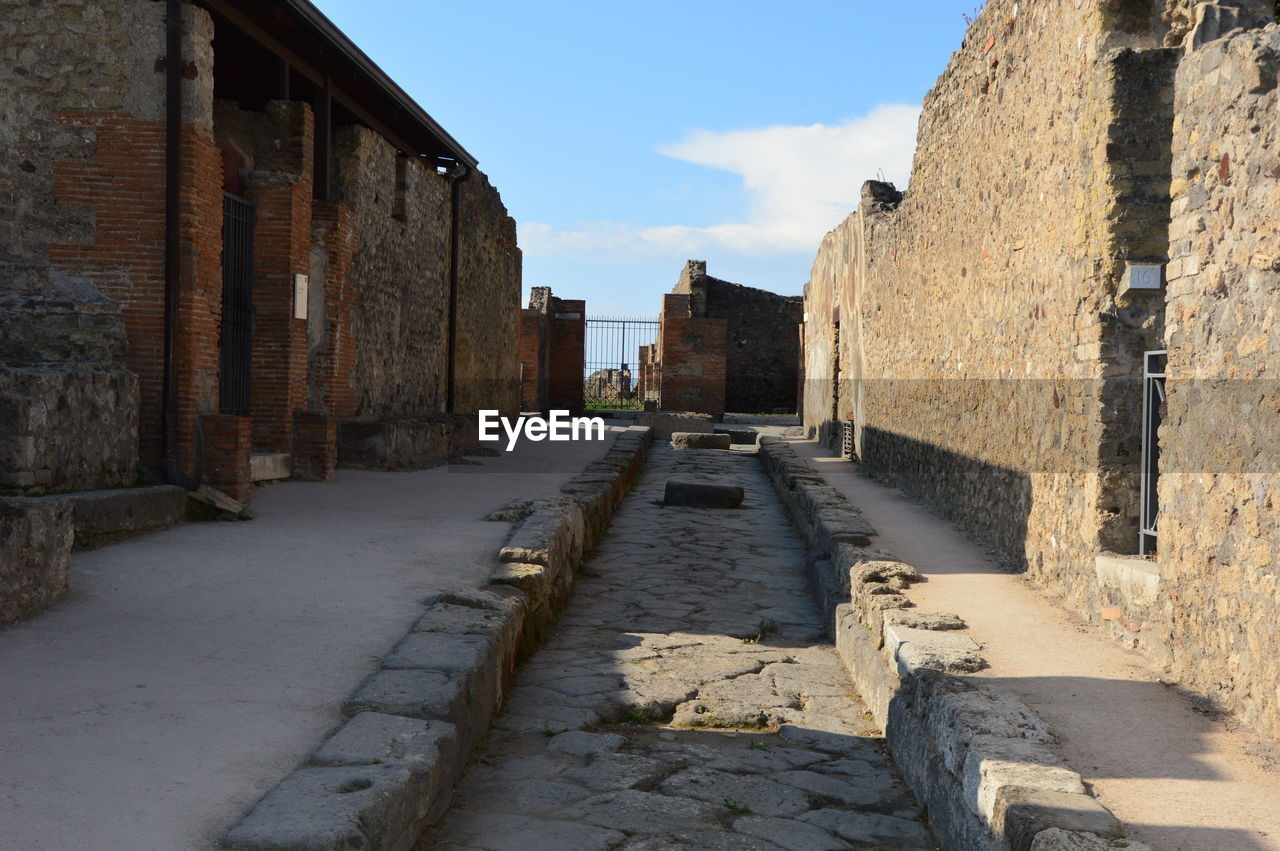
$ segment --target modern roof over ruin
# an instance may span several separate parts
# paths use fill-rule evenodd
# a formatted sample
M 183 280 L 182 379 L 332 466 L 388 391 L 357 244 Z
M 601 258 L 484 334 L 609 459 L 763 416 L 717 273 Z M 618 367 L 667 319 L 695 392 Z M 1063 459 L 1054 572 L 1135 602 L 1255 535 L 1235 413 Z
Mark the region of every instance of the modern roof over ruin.
M 406 153 L 460 162 L 474 168 L 478 161 L 348 37 L 308 0 L 197 0 L 203 7 L 235 28 L 261 48 L 277 57 L 291 73 L 322 89 L 328 83 L 334 104 L 388 139 Z

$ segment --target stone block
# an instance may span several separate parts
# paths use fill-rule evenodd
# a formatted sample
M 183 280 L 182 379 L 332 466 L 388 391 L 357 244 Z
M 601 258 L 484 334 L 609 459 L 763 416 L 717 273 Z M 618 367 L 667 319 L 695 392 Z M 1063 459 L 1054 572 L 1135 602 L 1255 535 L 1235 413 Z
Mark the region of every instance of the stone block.
M 169 484 L 148 487 L 76 492 L 66 496 L 72 506 L 75 531 L 75 541 L 78 546 L 90 545 L 100 540 L 167 527 L 183 520 L 186 509 L 186 490 Z
M 673 449 L 695 449 L 728 450 L 731 445 L 731 439 L 729 435 L 686 432 L 674 432 L 671 436 L 671 444 Z
M 396 763 L 419 763 L 432 768 L 439 759 L 454 763 L 458 756 L 457 729 L 452 723 L 438 720 L 423 720 L 371 712 L 361 712 L 353 717 L 316 750 L 310 760 L 318 766 L 359 766 Z
M 970 742 L 960 779 L 966 801 L 987 825 L 994 824 L 996 804 L 1006 787 L 1046 790 L 1075 794 L 1085 794 L 1085 789 L 1080 775 L 1066 767 L 1059 757 L 1042 744 L 1019 739 L 991 736 L 976 736 Z
M 900 676 L 904 676 L 925 669 L 949 673 L 970 673 L 981 669 L 986 666 L 985 660 L 978 654 L 979 646 L 971 639 L 966 636 L 954 633 L 912 628 L 897 623 L 885 622 L 883 637 L 886 653 L 896 662 Z
M 454 721 L 465 711 L 468 694 L 464 677 L 437 671 L 413 670 L 381 670 L 370 676 L 344 704 L 344 713 L 351 716 L 360 712 L 371 711 L 424 719 Z
M 555 569 L 565 558 L 574 561 L 580 556 L 585 536 L 585 529 L 581 508 L 571 499 L 556 500 L 538 500 L 533 503 L 533 510 L 513 532 L 508 544 L 501 549 L 499 557 L 502 562 L 513 563 L 540 564 Z
M 31 616 L 61 599 L 69 589 L 69 572 L 74 531 L 72 507 L 67 500 L 58 498 L 40 498 L 0 497 L 0 625 Z
M 250 479 L 254 482 L 287 479 L 292 476 L 292 457 L 290 453 L 282 452 L 254 452 L 250 458 Z
M 732 444 L 737 445 L 757 445 L 760 434 L 752 429 L 736 429 L 719 426 L 715 426 L 714 430 L 716 434 L 724 434 L 729 436 Z
M 383 666 L 389 669 L 413 669 L 465 673 L 479 670 L 492 662 L 494 648 L 492 639 L 488 635 L 472 634 L 455 635 L 439 632 L 412 632 L 401 640 L 391 652 L 384 657 Z
M 1134 557 L 1104 556 L 1095 557 L 1095 572 L 1100 586 L 1118 591 L 1122 599 L 1129 605 L 1152 605 L 1156 603 L 1161 582 L 1160 565 L 1152 560 Z
M 667 480 L 663 502 L 669 506 L 677 506 L 703 508 L 735 508 L 741 505 L 744 497 L 744 490 L 741 486 L 671 480 Z
M 953 630 L 964 629 L 968 626 L 959 616 L 951 613 L 921 612 L 910 610 L 893 610 L 884 612 L 885 625 L 894 624 L 914 629 L 931 630 Z
M 1086 794 L 1043 789 L 1008 786 L 999 791 L 993 809 L 993 834 L 1004 839 L 1011 851 L 1025 851 L 1030 848 L 1037 834 L 1052 828 L 1117 837 L 1122 833 L 1122 826 L 1112 813 L 1095 799 Z
M 637 425 L 651 428 L 654 439 L 669 440 L 674 432 L 714 433 L 714 418 L 708 414 L 689 412 L 657 411 L 659 412 L 642 412 L 637 417 Z
M 1150 846 L 1126 838 L 1120 846 L 1114 839 L 1087 832 L 1070 831 L 1059 828 L 1051 828 L 1037 833 L 1030 846 L 1030 851 L 1112 851 L 1119 847 L 1127 851 L 1151 851 Z
M 351 851 L 355 849 L 409 849 L 426 823 L 425 805 L 429 800 L 429 776 L 402 763 L 379 765 L 300 768 L 289 775 L 257 804 L 247 817 L 226 835 L 222 846 L 233 851 L 273 851 L 291 849 L 314 851 Z

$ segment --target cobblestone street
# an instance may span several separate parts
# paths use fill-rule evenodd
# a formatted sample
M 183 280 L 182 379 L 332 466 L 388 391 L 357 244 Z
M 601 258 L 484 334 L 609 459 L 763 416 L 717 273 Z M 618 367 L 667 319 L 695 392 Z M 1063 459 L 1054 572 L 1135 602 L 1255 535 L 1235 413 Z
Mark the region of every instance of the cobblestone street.
M 804 553 L 753 453 L 740 451 L 678 451 L 656 444 L 644 472 L 578 580 L 573 597 L 549 641 L 521 671 L 507 706 L 457 791 L 451 810 L 420 847 L 484 849 L 736 849 L 933 848 L 917 805 L 891 765 L 879 736 L 824 636 L 804 579 Z M 670 478 L 742 485 L 747 498 L 737 511 L 663 506 L 664 483 Z

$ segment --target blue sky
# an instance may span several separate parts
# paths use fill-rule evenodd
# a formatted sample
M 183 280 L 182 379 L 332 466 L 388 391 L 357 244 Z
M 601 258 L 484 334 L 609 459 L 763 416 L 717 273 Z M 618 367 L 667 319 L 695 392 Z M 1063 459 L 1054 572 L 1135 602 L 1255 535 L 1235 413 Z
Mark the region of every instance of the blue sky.
M 316 0 L 317 5 L 479 160 L 519 225 L 526 287 L 549 284 L 562 297 L 588 299 L 588 314 L 656 315 L 687 257 L 707 260 L 711 275 L 788 294 L 799 294 L 822 235 L 853 209 L 861 181 L 881 174 L 903 186 L 908 174 L 919 103 L 959 44 L 975 0 L 900 5 L 863 2 L 712 0 L 625 2 L 473 0 L 463 4 L 393 0 Z

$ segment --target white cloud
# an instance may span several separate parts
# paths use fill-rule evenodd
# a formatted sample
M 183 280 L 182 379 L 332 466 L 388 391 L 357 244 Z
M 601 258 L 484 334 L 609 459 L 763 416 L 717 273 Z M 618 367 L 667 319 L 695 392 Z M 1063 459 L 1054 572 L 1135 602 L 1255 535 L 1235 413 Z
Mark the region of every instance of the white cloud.
M 676 159 L 740 175 L 750 201 L 742 221 L 703 227 L 677 225 L 647 226 L 624 222 L 588 222 L 573 230 L 559 230 L 547 224 L 532 222 L 521 225 L 520 244 L 527 254 L 542 256 L 573 256 L 602 255 L 647 256 L 658 252 L 705 256 L 711 248 L 756 254 L 815 250 L 822 236 L 856 207 L 862 181 L 881 176 L 903 188 L 909 178 L 919 107 L 894 104 L 878 106 L 865 115 L 833 125 L 781 126 L 724 132 L 698 131 L 683 141 L 660 147 L 658 152 Z

